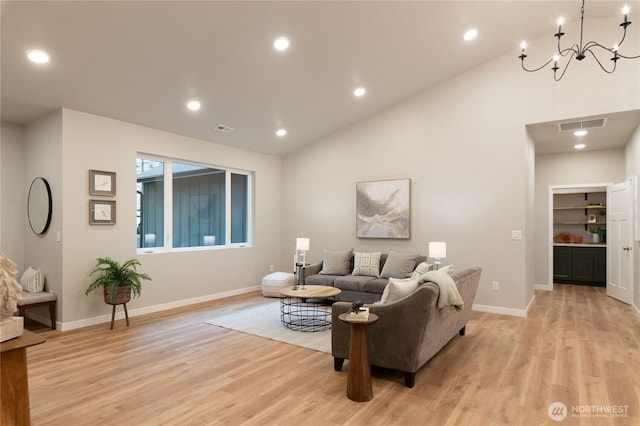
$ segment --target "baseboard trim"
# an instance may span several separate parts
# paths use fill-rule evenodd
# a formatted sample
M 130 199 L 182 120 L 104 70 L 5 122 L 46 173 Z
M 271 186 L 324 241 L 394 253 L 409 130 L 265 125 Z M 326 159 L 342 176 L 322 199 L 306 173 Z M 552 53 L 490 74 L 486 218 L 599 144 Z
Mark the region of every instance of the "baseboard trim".
M 133 317 L 177 308 L 229 297 L 248 293 L 260 290 L 262 286 L 253 286 L 194 298 L 187 299 L 156 305 L 143 307 L 138 309 L 128 310 L 128 317 Z M 61 322 L 57 321 L 57 327 L 61 332 L 103 323 L 107 323 L 111 321 L 111 314 L 107 314 L 81 320 L 68 322 Z M 116 309 L 116 319 L 123 319 L 125 318 L 123 309 Z M 43 323 L 47 324 L 48 320 Z
M 492 313 L 520 317 L 527 317 L 528 309 L 519 309 L 507 308 L 498 306 L 484 305 L 475 304 L 472 306 L 472 310 L 482 312 Z
M 549 291 L 553 291 L 553 284 L 534 284 L 534 289 L 537 290 Z
M 640 309 L 639 307 L 632 303 L 631 305 L 634 310 L 639 317 L 640 317 Z

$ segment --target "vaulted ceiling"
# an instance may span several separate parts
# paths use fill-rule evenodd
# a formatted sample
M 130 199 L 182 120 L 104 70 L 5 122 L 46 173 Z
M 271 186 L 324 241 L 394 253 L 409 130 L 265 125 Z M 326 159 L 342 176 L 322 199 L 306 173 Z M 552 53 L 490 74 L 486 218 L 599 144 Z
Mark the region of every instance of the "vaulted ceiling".
M 580 1 L 437 1 L 403 2 L 281 1 L 1 1 L 1 117 L 4 122 L 23 124 L 64 107 L 273 155 L 283 155 L 505 53 L 512 52 L 517 65 L 520 41 L 555 32 L 555 19 L 562 14 L 568 22 L 578 20 Z M 585 8 L 587 17 L 620 16 L 620 1 L 588 1 Z M 25 51 L 36 48 L 47 50 L 52 59 L 45 65 L 35 65 L 26 60 Z M 287 36 L 292 43 L 286 52 L 275 51 L 272 43 L 277 36 Z M 471 27 L 479 29 L 478 38 L 470 42 L 463 41 L 462 34 Z M 197 112 L 188 111 L 186 102 L 197 98 L 203 107 Z M 357 99 L 352 92 L 358 86 L 366 87 L 366 94 Z M 279 127 L 288 130 L 284 138 L 274 134 Z M 234 129 L 230 132 L 217 131 L 218 124 Z M 640 11 L 640 1 L 629 1 L 632 8 Z M 629 30 L 640 31 L 640 22 Z

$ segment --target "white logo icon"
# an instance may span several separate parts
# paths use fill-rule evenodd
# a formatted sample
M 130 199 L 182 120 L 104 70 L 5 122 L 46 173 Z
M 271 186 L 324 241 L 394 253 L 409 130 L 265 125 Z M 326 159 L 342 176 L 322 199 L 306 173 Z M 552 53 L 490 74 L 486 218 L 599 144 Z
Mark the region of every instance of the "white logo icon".
M 568 411 L 566 405 L 561 402 L 553 402 L 548 409 L 548 416 L 554 421 L 559 422 L 563 420 L 567 417 Z

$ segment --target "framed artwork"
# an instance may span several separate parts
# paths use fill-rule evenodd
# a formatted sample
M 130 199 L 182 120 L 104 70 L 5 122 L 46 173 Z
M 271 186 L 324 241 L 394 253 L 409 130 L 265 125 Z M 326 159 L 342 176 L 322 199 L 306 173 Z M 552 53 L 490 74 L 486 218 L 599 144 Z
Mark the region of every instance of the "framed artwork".
M 100 224 L 116 224 L 116 201 L 106 200 L 89 200 L 89 224 L 93 225 Z
M 89 194 L 91 195 L 116 196 L 116 172 L 111 172 L 96 170 L 89 170 Z
M 596 214 L 589 214 L 588 217 L 588 223 L 595 223 L 597 222 L 597 218 Z
M 358 238 L 375 238 L 408 239 L 410 235 L 410 179 L 391 180 L 362 182 L 356 182 L 356 233 Z

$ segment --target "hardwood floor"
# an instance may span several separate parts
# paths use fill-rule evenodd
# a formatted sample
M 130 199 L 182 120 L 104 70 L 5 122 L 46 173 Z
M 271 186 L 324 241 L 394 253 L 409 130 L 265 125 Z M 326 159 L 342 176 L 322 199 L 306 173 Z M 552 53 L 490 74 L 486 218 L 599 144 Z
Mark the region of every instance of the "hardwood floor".
M 373 369 L 373 400 L 359 404 L 346 398 L 348 360 L 342 372 L 335 372 L 331 355 L 212 326 L 202 323 L 216 314 L 265 301 L 258 293 L 132 318 L 128 329 L 120 319 L 112 332 L 107 324 L 61 333 L 30 322 L 28 328 L 47 337 L 47 343 L 28 349 L 32 425 L 294 425 L 534 425 L 545 424 L 588 425 L 640 425 L 640 320 L 630 307 L 606 296 L 603 288 L 559 284 L 553 292 L 536 292 L 537 300 L 528 318 L 473 312 L 464 336 L 457 336 L 417 374 L 414 389 L 405 388 L 401 372 Z M 566 420 L 556 423 L 546 414 L 551 402 L 563 402 L 569 410 Z M 587 415 L 583 410 L 610 409 L 614 405 L 619 412 L 617 417 L 602 413 Z M 572 407 L 582 411 L 582 416 L 571 416 Z

